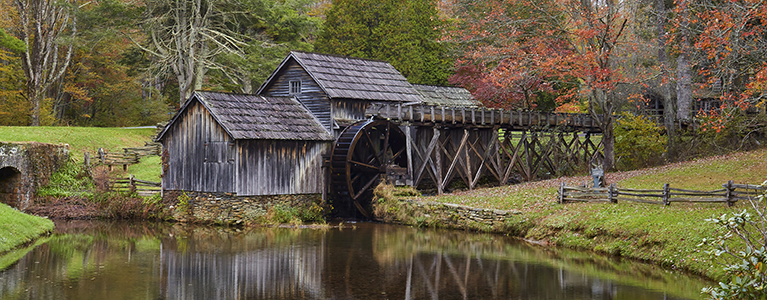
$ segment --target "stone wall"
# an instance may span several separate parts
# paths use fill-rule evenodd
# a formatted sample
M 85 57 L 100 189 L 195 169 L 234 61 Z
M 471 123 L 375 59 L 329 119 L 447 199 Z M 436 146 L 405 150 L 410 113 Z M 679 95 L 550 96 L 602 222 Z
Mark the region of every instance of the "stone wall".
M 392 223 L 399 223 L 417 226 L 440 227 L 445 228 L 502 232 L 507 221 L 511 217 L 515 215 L 521 214 L 521 212 L 514 210 L 498 210 L 477 208 L 449 203 L 431 202 L 416 200 L 400 200 L 395 204 L 396 208 L 387 207 L 386 211 L 376 217 L 385 222 Z
M 266 218 L 270 208 L 281 205 L 285 207 L 309 207 L 314 204 L 322 204 L 322 194 L 290 195 L 244 196 L 228 193 L 186 192 L 188 191 L 166 190 L 163 193 L 163 202 L 169 209 L 176 220 L 184 222 L 198 222 L 228 224 L 257 223 L 263 223 Z
M 18 209 L 25 209 L 32 204 L 33 196 L 37 188 L 48 184 L 53 173 L 69 161 L 69 145 L 65 144 L 61 145 L 32 142 L 0 142 L 0 202 L 6 203 Z

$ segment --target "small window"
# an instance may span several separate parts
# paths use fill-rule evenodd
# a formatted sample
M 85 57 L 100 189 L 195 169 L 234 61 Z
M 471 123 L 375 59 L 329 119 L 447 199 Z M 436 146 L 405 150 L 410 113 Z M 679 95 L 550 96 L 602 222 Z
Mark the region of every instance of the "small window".
M 302 84 L 301 86 L 301 81 L 290 81 L 289 83 L 290 87 L 289 94 L 293 95 L 296 94 L 300 94 L 301 92 Z

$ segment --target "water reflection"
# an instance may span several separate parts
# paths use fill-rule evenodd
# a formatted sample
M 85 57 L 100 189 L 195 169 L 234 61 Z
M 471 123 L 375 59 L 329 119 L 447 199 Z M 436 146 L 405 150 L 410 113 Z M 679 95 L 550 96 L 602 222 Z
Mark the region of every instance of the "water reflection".
M 154 224 L 81 222 L 57 224 L 57 233 L 0 274 L 0 299 L 359 299 L 666 299 L 699 298 L 699 288 L 708 283 L 682 275 L 659 270 L 651 266 L 618 261 L 584 254 L 528 246 L 500 236 L 447 231 L 421 230 L 405 227 L 374 224 L 355 224 L 354 228 L 316 229 L 290 229 L 268 228 L 244 230 Z

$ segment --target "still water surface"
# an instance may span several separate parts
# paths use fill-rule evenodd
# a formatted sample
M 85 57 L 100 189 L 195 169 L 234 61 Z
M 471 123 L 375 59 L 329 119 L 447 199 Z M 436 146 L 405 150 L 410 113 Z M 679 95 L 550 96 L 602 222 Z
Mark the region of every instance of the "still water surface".
M 700 288 L 711 283 L 652 266 L 596 256 L 590 254 L 533 246 L 503 236 L 366 223 L 345 223 L 339 228 L 310 229 L 276 228 L 234 229 L 165 224 L 127 223 L 78 221 L 58 224 L 54 235 L 22 251 L 20 260 L 0 272 L 0 299 L 370 299 L 700 299 Z

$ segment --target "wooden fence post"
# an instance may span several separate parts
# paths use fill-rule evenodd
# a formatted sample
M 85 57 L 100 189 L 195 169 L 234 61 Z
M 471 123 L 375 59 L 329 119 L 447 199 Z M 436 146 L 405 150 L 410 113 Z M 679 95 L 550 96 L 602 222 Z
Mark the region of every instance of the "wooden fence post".
M 134 175 L 132 174 L 130 174 L 129 179 L 129 184 L 128 188 L 131 193 L 135 193 L 136 191 L 136 184 L 134 179 Z
M 85 152 L 84 155 L 84 167 L 85 171 L 90 178 L 94 178 L 93 177 L 91 169 L 89 152 Z
M 662 198 L 664 205 L 668 206 L 670 203 L 669 199 L 670 197 L 670 187 L 668 183 L 665 183 L 663 187 L 663 194 Z
M 564 203 L 564 188 L 565 184 L 566 183 L 562 182 L 559 188 L 559 203 L 562 204 Z
M 617 199 L 615 198 L 616 194 L 615 187 L 615 183 L 611 183 L 609 189 L 608 194 L 608 198 L 611 203 L 617 203 Z
M 729 180 L 726 185 L 725 187 L 726 189 L 726 193 L 727 203 L 728 207 L 730 207 L 734 204 L 732 200 L 733 196 L 733 189 L 734 191 L 733 185 L 733 181 L 731 180 Z

